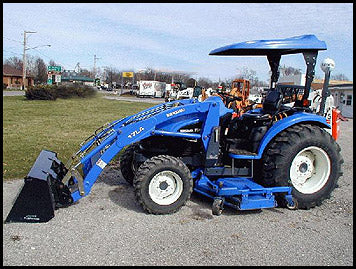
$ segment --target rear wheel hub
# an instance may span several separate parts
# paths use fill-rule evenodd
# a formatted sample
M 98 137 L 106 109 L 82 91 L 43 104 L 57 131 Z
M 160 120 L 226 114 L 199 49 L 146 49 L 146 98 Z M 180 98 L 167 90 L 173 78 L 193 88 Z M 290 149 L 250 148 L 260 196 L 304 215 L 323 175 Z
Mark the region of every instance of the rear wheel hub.
M 331 163 L 329 158 L 327 154 L 323 149 L 313 146 L 301 150 L 295 157 L 292 162 L 290 169 L 290 178 L 293 185 L 295 189 L 302 193 L 308 194 L 317 192 L 325 185 L 330 175 L 331 171 Z

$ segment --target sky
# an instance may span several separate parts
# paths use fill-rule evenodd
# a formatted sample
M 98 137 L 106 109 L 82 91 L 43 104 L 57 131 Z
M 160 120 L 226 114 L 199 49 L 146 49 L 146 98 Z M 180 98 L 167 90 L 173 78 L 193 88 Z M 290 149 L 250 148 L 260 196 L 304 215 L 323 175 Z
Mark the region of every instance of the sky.
M 258 79 L 266 82 L 269 78 L 269 66 L 266 57 L 208 56 L 210 51 L 223 46 L 240 42 L 265 39 L 280 39 L 313 33 L 319 39 L 326 42 L 328 50 L 319 52 L 315 71 L 317 76 L 325 77 L 319 65 L 326 57 L 335 60 L 334 74 L 344 74 L 349 80 L 353 80 L 353 3 L 192 3 L 28 3 L 3 3 L 3 59 L 15 56 L 22 58 L 23 50 L 23 31 L 33 31 L 37 33 L 28 34 L 26 54 L 36 57 L 41 57 L 47 64 L 51 58 L 66 69 L 74 69 L 77 63 L 83 68 L 91 70 L 94 65 L 94 54 L 98 58 L 95 65 L 101 68 L 108 66 L 121 71 L 134 70 L 135 72 L 148 67 L 163 71 L 177 71 L 190 72 L 195 79 L 202 77 L 215 81 L 229 79 L 240 74 L 245 67 L 256 72 Z M 283 56 L 279 64 L 307 70 L 302 54 Z

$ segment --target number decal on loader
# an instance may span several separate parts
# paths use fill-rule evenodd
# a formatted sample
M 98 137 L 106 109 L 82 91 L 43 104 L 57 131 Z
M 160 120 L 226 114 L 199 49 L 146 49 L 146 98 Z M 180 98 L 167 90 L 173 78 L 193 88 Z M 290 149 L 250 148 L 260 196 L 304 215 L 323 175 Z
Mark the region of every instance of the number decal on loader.
M 128 138 L 132 138 L 142 132 L 144 129 L 143 127 L 140 127 L 139 130 L 136 130 L 129 135 L 128 134 Z

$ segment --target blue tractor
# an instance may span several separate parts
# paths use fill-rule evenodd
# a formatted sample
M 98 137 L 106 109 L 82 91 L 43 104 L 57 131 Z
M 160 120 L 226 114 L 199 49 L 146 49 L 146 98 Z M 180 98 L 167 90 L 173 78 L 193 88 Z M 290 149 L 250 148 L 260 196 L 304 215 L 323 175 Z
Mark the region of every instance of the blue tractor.
M 126 181 L 133 186 L 136 199 L 146 212 L 154 214 L 170 214 L 176 212 L 187 202 L 194 191 L 212 199 L 212 214 L 220 215 L 225 205 L 240 210 L 252 210 L 279 206 L 294 209 L 300 208 L 307 209 L 320 205 L 324 199 L 329 198 L 342 172 L 341 166 L 343 162 L 338 144 L 328 131 L 331 127 L 321 110 L 318 114 L 313 113 L 309 107 L 308 97 L 315 67 L 318 51 L 327 49 L 325 42 L 318 40 L 313 34 L 284 39 L 249 41 L 225 46 L 211 51 L 209 55 L 251 55 L 266 56 L 271 68 L 271 81 L 270 88 L 261 108 L 249 110 L 240 117 L 233 117 L 233 110 L 227 108 L 225 104 L 235 98 L 225 93 L 218 96 L 212 96 L 201 102 L 195 98 L 162 103 L 135 114 L 100 127 L 94 134 L 83 141 L 79 149 L 65 165 L 57 158 L 57 153 L 47 150 L 42 151 L 25 179 L 24 186 L 5 222 L 45 222 L 53 218 L 55 209 L 69 206 L 89 194 L 93 185 L 105 167 L 120 153 L 120 168 Z M 281 85 L 277 84 L 279 73 L 278 68 L 282 55 L 302 53 L 307 66 L 305 86 Z M 288 98 L 289 106 L 284 103 Z

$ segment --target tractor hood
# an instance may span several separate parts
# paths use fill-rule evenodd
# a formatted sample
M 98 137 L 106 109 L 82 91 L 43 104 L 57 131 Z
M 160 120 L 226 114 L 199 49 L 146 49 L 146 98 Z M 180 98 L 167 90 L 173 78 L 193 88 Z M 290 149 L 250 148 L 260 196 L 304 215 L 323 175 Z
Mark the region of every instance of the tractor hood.
M 280 54 L 278 55 L 301 53 L 301 52 L 312 51 L 325 50 L 327 49 L 325 41 L 321 41 L 314 35 L 302 35 L 289 38 L 283 39 L 258 40 L 236 43 L 215 49 L 210 52 L 209 55 L 244 56 L 261 55 Z

